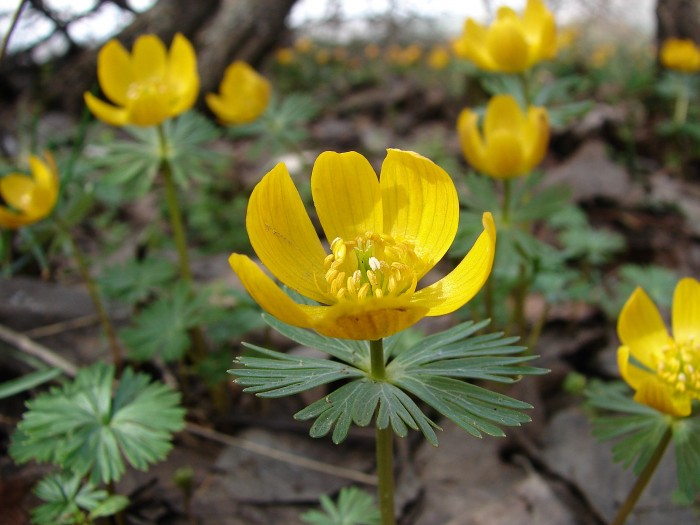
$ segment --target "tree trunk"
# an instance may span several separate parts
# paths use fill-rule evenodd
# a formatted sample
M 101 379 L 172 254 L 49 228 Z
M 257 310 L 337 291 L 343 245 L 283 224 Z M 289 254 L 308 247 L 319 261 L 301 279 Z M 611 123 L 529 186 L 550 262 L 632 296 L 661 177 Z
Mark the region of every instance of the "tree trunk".
M 139 35 L 150 33 L 157 35 L 169 46 L 176 32 L 184 34 L 193 44 L 197 52 L 202 92 L 213 91 L 217 89 L 226 66 L 235 59 L 243 59 L 256 66 L 276 44 L 285 29 L 286 18 L 296 0 L 160 0 L 149 10 L 140 15 L 116 37 L 128 50 Z M 84 48 L 72 47 L 65 56 L 46 67 L 28 63 L 29 53 L 8 57 L 0 66 L 0 90 L 4 101 L 14 103 L 20 95 L 42 100 L 48 106 L 77 114 L 83 107 L 83 94 L 96 84 L 96 67 L 98 48 Z
M 662 42 L 668 38 L 674 38 L 691 39 L 700 45 L 700 0 L 657 0 L 656 8 L 657 30 L 657 48 L 660 48 Z

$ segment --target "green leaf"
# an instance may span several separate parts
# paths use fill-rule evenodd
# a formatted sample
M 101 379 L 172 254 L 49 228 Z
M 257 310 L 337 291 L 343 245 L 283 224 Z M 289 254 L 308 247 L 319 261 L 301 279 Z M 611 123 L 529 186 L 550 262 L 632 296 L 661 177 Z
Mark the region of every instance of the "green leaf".
M 88 476 L 92 483 L 117 481 L 125 471 L 124 460 L 134 467 L 144 470 L 152 463 L 164 459 L 171 447 L 172 433 L 181 429 L 184 424 L 184 411 L 179 405 L 180 395 L 165 385 L 154 383 L 144 374 L 136 374 L 130 369 L 125 370 L 113 394 L 114 366 L 96 364 L 79 372 L 74 381 L 52 389 L 27 403 L 27 409 L 12 438 L 10 454 L 19 464 L 33 460 L 61 465 L 64 469 L 79 476 Z
M 338 496 L 337 505 L 326 495 L 320 496 L 320 502 L 324 511 L 312 510 L 300 515 L 301 520 L 311 525 L 381 525 L 381 515 L 371 495 L 355 486 L 342 488 Z
M 204 306 L 202 296 L 193 296 L 187 284 L 181 283 L 172 290 L 171 295 L 159 298 L 141 311 L 134 319 L 134 326 L 121 331 L 120 336 L 128 348 L 130 357 L 139 360 L 145 360 L 158 356 L 167 362 L 179 360 L 190 345 L 188 330 L 200 323 Z
M 118 299 L 129 305 L 136 305 L 154 295 L 176 276 L 177 270 L 175 264 L 168 260 L 155 257 L 149 257 L 142 260 L 131 260 L 125 263 L 107 268 L 99 279 L 99 285 L 106 296 L 111 298 Z
M 377 428 L 391 427 L 396 434 L 403 437 L 409 429 L 420 430 L 431 444 L 437 445 L 436 426 L 421 410 L 409 394 L 414 395 L 474 435 L 480 436 L 482 432 L 494 435 L 504 435 L 497 425 L 519 425 L 530 420 L 521 410 L 531 408 L 530 405 L 467 383 L 465 379 L 491 380 L 508 383 L 524 375 L 541 374 L 547 370 L 525 365 L 536 356 L 517 356 L 524 348 L 512 345 L 518 338 L 504 338 L 501 333 L 476 335 L 489 322 L 476 323 L 468 322 L 419 340 L 408 348 L 403 348 L 400 333 L 388 339 L 384 347 L 387 374 L 383 380 L 373 378 L 368 366 L 369 350 L 367 342 L 350 341 L 328 338 L 311 331 L 289 326 L 276 319 L 265 317 L 268 323 L 299 343 L 323 350 L 340 361 L 291 356 L 252 345 L 245 345 L 260 355 L 239 357 L 238 361 L 244 368 L 228 370 L 246 390 L 267 397 L 289 395 L 336 381 L 354 379 L 294 415 L 297 420 L 315 419 L 310 431 L 311 437 L 323 437 L 333 430 L 332 440 L 337 444 L 346 438 L 351 425 L 368 426 L 374 418 Z
M 638 476 L 648 463 L 672 420 L 669 416 L 663 414 L 652 408 L 637 402 L 631 398 L 629 388 L 622 382 L 606 384 L 597 381 L 591 383 L 585 392 L 589 405 L 602 411 L 618 413 L 618 415 L 601 415 L 597 413 L 592 417 L 593 435 L 600 440 L 617 439 L 612 448 L 614 461 L 622 463 L 626 469 L 632 464 L 634 473 Z
M 686 418 L 678 420 L 673 423 L 673 441 L 675 448 L 677 475 L 679 488 L 686 501 L 693 501 L 700 492 L 700 417 L 697 416 L 692 418 Z
M 12 396 L 23 391 L 29 390 L 54 379 L 63 373 L 60 369 L 53 368 L 51 369 L 39 370 L 25 375 L 13 380 L 0 383 L 0 399 Z

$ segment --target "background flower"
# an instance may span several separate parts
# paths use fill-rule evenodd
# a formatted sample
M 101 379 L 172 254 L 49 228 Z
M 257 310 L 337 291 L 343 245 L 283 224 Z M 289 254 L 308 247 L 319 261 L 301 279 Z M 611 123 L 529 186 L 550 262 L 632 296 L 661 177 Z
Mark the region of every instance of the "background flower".
M 660 51 L 660 61 L 665 68 L 680 71 L 686 73 L 693 73 L 700 70 L 700 49 L 691 39 L 678 39 L 672 38 L 664 41 Z
M 499 7 L 496 18 L 490 27 L 486 27 L 469 18 L 465 23 L 463 33 L 452 45 L 457 56 L 472 61 L 481 69 L 497 72 L 516 73 L 525 71 L 537 63 L 554 57 L 557 49 L 556 27 L 554 17 L 542 0 L 529 0 L 521 17 L 509 7 Z
M 622 309 L 618 322 L 618 334 L 622 345 L 618 350 L 618 364 L 622 377 L 635 391 L 635 400 L 672 416 L 689 416 L 692 410 L 691 401 L 700 398 L 700 282 L 691 278 L 683 278 L 677 285 L 673 296 L 672 319 L 673 338 L 669 335 L 659 311 L 642 288 L 637 288 Z
M 220 88 L 220 95 L 210 93 L 206 95 L 205 100 L 210 109 L 214 112 L 218 119 L 227 124 L 244 124 L 254 121 L 266 110 L 269 103 L 271 92 L 271 87 L 269 82 L 246 63 L 242 61 L 236 61 L 227 67 Z
M 458 117 L 457 128 L 464 157 L 476 170 L 495 178 L 507 179 L 527 174 L 544 158 L 549 138 L 548 114 L 545 108 L 530 106 L 525 114 L 511 95 L 496 95 L 489 101 L 483 123 L 483 131 L 479 131 L 477 114 L 469 109 L 464 109 Z
M 0 206 L 0 226 L 5 228 L 14 229 L 34 223 L 48 216 L 54 208 L 57 200 L 59 189 L 59 180 L 55 164 L 52 158 L 48 154 L 45 163 L 38 156 L 31 155 L 29 161 L 31 176 L 18 173 L 12 173 L 0 179 L 0 195 L 7 206 Z
M 90 93 L 84 93 L 85 102 L 92 113 L 101 120 L 115 126 L 133 125 L 142 126 L 156 125 L 189 109 L 194 105 L 199 91 L 199 77 L 197 71 L 196 54 L 191 44 L 183 35 L 177 33 L 168 52 L 162 42 L 156 35 L 143 35 L 136 39 L 131 56 L 117 40 L 109 40 L 98 53 L 98 81 L 103 92 L 115 105 L 107 104 Z

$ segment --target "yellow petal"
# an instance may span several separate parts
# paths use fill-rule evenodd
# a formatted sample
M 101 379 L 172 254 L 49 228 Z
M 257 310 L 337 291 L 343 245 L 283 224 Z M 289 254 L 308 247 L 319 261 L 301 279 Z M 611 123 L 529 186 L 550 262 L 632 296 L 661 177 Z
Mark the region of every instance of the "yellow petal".
M 496 20 L 489 30 L 487 41 L 487 48 L 490 55 L 500 71 L 513 73 L 525 71 L 531 65 L 529 62 L 529 47 L 522 29 L 522 24 L 517 20 L 510 17 Z
M 239 115 L 236 111 L 236 107 L 228 105 L 226 101 L 220 95 L 213 93 L 209 93 L 205 95 L 205 101 L 210 110 L 214 113 L 219 120 L 224 123 L 238 123 Z
M 7 204 L 11 207 L 19 211 L 23 211 L 30 206 L 32 197 L 35 187 L 35 183 L 33 179 L 24 175 L 13 173 L 0 179 L 0 193 Z
M 309 328 L 322 317 L 329 308 L 325 306 L 315 306 L 303 305 L 296 303 L 278 286 L 247 256 L 234 253 L 229 258 L 229 263 L 250 295 L 264 310 L 285 323 L 304 328 Z
M 492 177 L 505 179 L 522 175 L 528 172 L 528 167 L 524 162 L 525 158 L 523 148 L 523 137 L 514 134 L 507 130 L 503 130 L 491 133 L 486 144 L 486 150 L 485 154 L 486 160 L 486 173 Z
M 199 76 L 197 70 L 197 59 L 195 51 L 189 40 L 180 33 L 177 33 L 173 40 L 169 51 L 168 60 L 168 69 L 167 82 L 172 88 L 175 94 L 175 104 L 171 109 L 172 115 L 177 115 L 191 108 L 194 104 L 199 92 Z
M 457 122 L 457 129 L 463 154 L 468 163 L 478 171 L 484 172 L 486 167 L 485 160 L 485 150 L 481 135 L 478 126 L 478 115 L 474 112 L 468 109 L 464 109 L 459 115 Z
M 314 325 L 314 329 L 323 335 L 330 337 L 358 340 L 375 340 L 389 336 L 411 326 L 424 317 L 428 310 L 425 305 L 412 304 L 401 298 L 383 298 L 379 300 L 370 300 L 360 303 L 348 301 L 342 301 L 328 308 L 325 316 Z
M 634 396 L 635 401 L 651 407 L 663 413 L 678 417 L 685 417 L 691 414 L 691 402 L 688 396 L 675 397 L 671 395 L 671 389 L 656 378 L 653 378 L 640 385 Z
M 510 95 L 496 95 L 491 98 L 487 106 L 483 125 L 484 131 L 485 142 L 488 143 L 493 133 L 500 131 L 506 130 L 515 135 L 520 135 L 523 131 L 525 124 L 525 118 L 521 109 L 514 97 Z
M 87 106 L 94 116 L 108 124 L 116 126 L 125 126 L 128 122 L 128 113 L 126 109 L 120 108 L 106 103 L 96 97 L 87 91 L 84 95 L 84 99 Z
M 659 351 L 673 343 L 669 335 L 658 310 L 646 293 L 641 288 L 637 288 L 630 297 L 624 306 L 618 319 L 617 332 L 622 345 L 629 347 L 629 351 L 634 358 L 649 369 L 653 369 L 653 362 L 651 357 L 653 353 Z
M 167 56 L 167 51 L 162 41 L 156 35 L 144 35 L 137 38 L 133 47 L 132 56 L 133 73 L 135 82 L 147 81 L 154 78 L 164 78 L 166 74 Z
M 97 66 L 98 81 L 103 92 L 112 102 L 122 106 L 126 105 L 127 101 L 127 94 L 129 87 L 133 81 L 133 73 L 130 56 L 128 52 L 118 41 L 113 39 L 106 43 L 101 49 L 98 55 Z
M 461 307 L 474 297 L 486 281 L 491 271 L 495 252 L 496 236 L 495 225 L 491 213 L 485 212 L 482 220 L 484 229 L 469 252 L 456 268 L 445 277 L 433 284 L 414 293 L 411 300 L 412 303 L 430 308 L 426 315 L 433 316 L 448 314 Z
M 680 280 L 676 287 L 673 300 L 672 319 L 673 337 L 678 343 L 692 341 L 697 345 L 700 345 L 700 282 L 692 278 L 685 278 Z
M 554 17 L 541 0 L 529 0 L 523 14 L 523 27 L 527 39 L 530 44 L 531 54 L 531 64 L 539 61 L 555 57 L 557 47 L 556 26 Z
M 11 211 L 3 206 L 0 206 L 0 227 L 11 229 L 16 229 L 28 224 L 31 223 L 24 214 L 15 213 Z
M 415 253 L 424 264 L 425 268 L 415 269 L 419 279 L 443 257 L 456 235 L 459 218 L 459 206 L 457 192 L 453 182 L 449 175 L 441 168 L 428 159 L 413 152 L 389 149 L 381 169 L 380 182 L 384 219 L 383 231 L 399 242 L 409 241 L 413 246 Z
M 144 127 L 158 125 L 172 116 L 171 106 L 172 98 L 166 94 L 160 94 L 154 91 L 144 90 L 136 99 L 132 100 L 128 110 L 128 122 L 131 124 Z
M 549 139 L 549 122 L 546 108 L 536 107 L 529 107 L 524 130 L 525 155 L 524 162 L 526 167 L 526 171 L 530 171 L 541 162 L 545 155 L 547 150 Z
M 285 165 L 281 163 L 267 173 L 254 189 L 249 200 L 246 221 L 246 225 L 252 246 L 263 264 L 282 282 L 303 295 L 323 303 L 329 302 L 329 298 L 318 287 L 325 286 L 323 261 L 326 254 Z
M 352 240 L 368 232 L 382 233 L 383 221 L 380 186 L 377 176 L 369 162 L 361 155 L 355 152 L 339 153 L 328 151 L 320 154 L 314 164 L 311 179 L 311 186 L 314 203 L 321 225 L 329 242 L 338 237 L 347 240 Z
M 487 45 L 488 29 L 469 18 L 465 23 L 464 32 L 461 38 L 455 42 L 453 47 L 456 54 L 462 58 L 472 61 L 479 67 L 486 70 L 496 70 L 496 65 L 488 53 Z
M 271 88 L 269 82 L 246 63 L 241 61 L 236 61 L 226 68 L 220 87 L 221 96 L 211 94 L 207 96 L 207 101 L 210 108 L 220 120 L 228 124 L 242 124 L 254 121 L 265 111 L 269 103 Z
M 633 389 L 637 390 L 641 384 L 654 378 L 655 374 L 629 362 L 630 352 L 627 346 L 618 347 L 617 360 L 619 370 L 622 377 Z

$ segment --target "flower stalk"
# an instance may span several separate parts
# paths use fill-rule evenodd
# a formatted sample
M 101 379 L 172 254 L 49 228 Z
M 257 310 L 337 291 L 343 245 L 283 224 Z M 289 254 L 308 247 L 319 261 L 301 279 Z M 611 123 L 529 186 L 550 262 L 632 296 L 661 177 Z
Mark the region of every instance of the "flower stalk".
M 73 236 L 67 224 L 59 217 L 55 215 L 55 221 L 60 231 L 64 234 L 68 241 L 79 271 L 84 282 L 87 288 L 92 302 L 97 312 L 103 331 L 107 337 L 112 357 L 114 363 L 118 374 L 120 373 L 123 367 L 123 357 L 122 350 L 113 325 L 109 317 L 97 285 L 90 273 L 89 267 L 85 255 Z
M 689 89 L 687 75 L 680 75 L 677 84 L 677 90 L 675 103 L 673 120 L 676 125 L 681 125 L 686 122 L 687 118 L 689 103 Z
M 643 491 L 646 487 L 664 454 L 667 447 L 672 437 L 672 430 L 670 424 L 645 468 L 640 474 L 622 506 L 619 510 L 615 518 L 610 525 L 623 525 L 636 504 Z
M 376 455 L 378 486 L 378 496 L 382 525 L 395 525 L 394 494 L 393 461 L 393 429 L 388 425 L 386 428 L 376 428 Z M 370 356 L 371 362 L 370 377 L 378 382 L 385 379 L 385 369 L 383 339 L 370 341 Z

